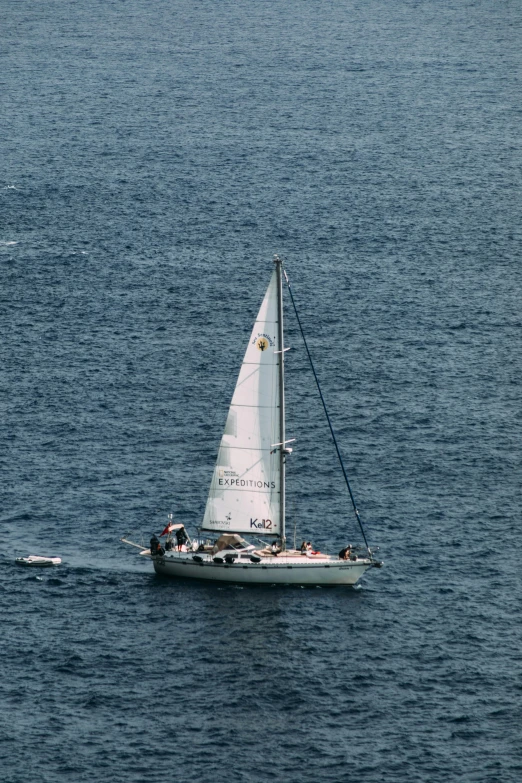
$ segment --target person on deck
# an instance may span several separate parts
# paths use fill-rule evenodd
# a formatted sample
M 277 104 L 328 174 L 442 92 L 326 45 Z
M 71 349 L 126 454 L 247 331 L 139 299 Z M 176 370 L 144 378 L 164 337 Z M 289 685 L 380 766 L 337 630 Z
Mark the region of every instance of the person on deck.
M 176 538 L 178 547 L 178 551 L 181 551 L 183 546 L 188 540 L 188 536 L 183 526 L 176 531 Z

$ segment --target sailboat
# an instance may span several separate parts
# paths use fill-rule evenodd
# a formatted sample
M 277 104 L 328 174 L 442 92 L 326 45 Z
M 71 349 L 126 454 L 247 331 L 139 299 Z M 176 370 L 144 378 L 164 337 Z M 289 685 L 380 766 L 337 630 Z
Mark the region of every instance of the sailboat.
M 368 569 L 382 565 L 368 545 L 301 324 L 288 278 L 281 259 L 275 255 L 273 272 L 250 336 L 231 403 L 212 478 L 204 515 L 196 537 L 191 540 L 182 524 L 175 524 L 171 515 L 162 536 L 167 536 L 163 546 L 155 534 L 148 549 L 126 537 L 121 540 L 142 550 L 139 554 L 152 560 L 156 573 L 171 577 L 246 584 L 320 586 L 355 585 Z M 316 551 L 305 541 L 300 549 L 288 547 L 285 524 L 286 506 L 285 475 L 287 458 L 293 452 L 285 432 L 285 389 L 284 380 L 285 352 L 283 325 L 283 276 L 286 282 L 307 352 L 365 546 L 357 547 L 345 546 L 336 556 Z

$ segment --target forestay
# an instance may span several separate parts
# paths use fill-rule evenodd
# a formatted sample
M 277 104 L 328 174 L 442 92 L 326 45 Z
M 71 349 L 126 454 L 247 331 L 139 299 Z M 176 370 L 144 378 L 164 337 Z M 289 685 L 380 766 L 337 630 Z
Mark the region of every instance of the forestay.
M 280 535 L 280 466 L 281 424 L 279 414 L 279 382 L 278 363 L 283 360 L 278 350 L 278 314 L 277 271 L 275 269 L 252 331 L 232 400 L 213 475 L 202 526 L 206 530 Z

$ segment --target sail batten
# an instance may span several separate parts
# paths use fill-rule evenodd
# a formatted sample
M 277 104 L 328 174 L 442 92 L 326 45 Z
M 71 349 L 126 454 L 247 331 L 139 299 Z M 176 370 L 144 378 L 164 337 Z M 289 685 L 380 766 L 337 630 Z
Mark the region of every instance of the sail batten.
M 203 530 L 222 532 L 280 534 L 281 470 L 279 452 L 272 445 L 281 442 L 280 390 L 279 358 L 276 353 L 279 347 L 278 274 L 277 268 L 273 273 L 251 333 L 232 399 L 213 474 L 202 526 Z
M 232 404 L 231 407 L 251 408 L 256 409 L 271 409 L 275 406 L 257 405 L 239 404 L 235 403 L 237 404 Z M 279 408 L 279 405 L 274 407 Z
M 228 449 L 237 450 L 245 450 L 250 451 L 251 449 L 250 447 L 234 446 L 229 446 L 231 445 L 227 446 Z M 272 450 L 267 447 L 260 449 L 258 450 L 260 451 L 268 451 Z

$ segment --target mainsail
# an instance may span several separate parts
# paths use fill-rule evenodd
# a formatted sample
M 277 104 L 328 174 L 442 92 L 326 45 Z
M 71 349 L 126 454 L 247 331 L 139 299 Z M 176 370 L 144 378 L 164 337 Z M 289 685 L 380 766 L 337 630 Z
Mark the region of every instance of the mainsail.
M 278 293 L 278 267 L 273 274 L 253 328 L 233 396 L 213 475 L 202 526 L 204 530 L 281 535 L 281 476 L 282 420 L 280 416 L 280 378 L 279 363 L 283 361 L 280 344 Z

